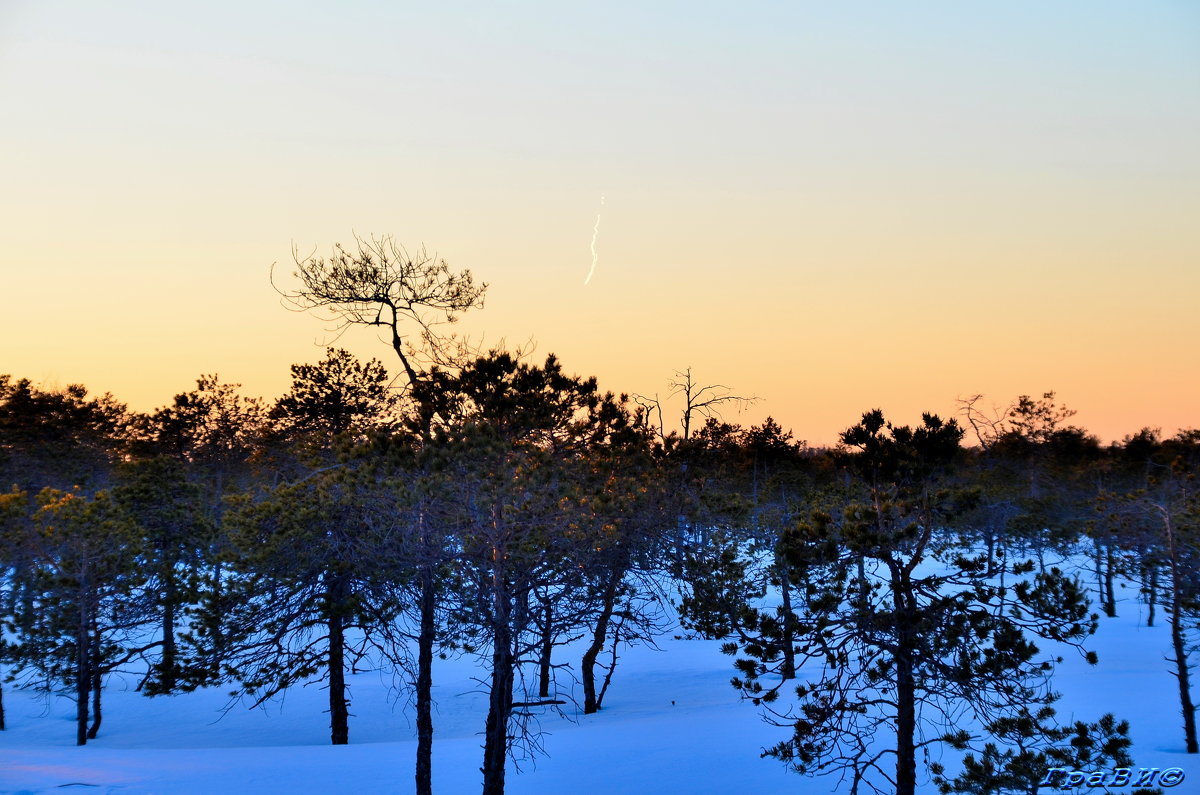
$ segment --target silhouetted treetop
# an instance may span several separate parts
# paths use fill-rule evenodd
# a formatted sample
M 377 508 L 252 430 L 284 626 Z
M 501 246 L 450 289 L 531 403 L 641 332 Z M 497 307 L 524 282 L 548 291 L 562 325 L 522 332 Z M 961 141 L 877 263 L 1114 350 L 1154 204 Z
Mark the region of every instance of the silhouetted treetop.
M 298 311 L 321 310 L 338 336 L 352 325 L 378 327 L 388 334 L 391 345 L 400 358 L 410 382 L 416 383 L 418 375 L 409 355 L 417 348 L 408 337 L 406 326 L 415 326 L 427 355 L 436 360 L 443 356 L 446 341 L 433 333 L 433 327 L 444 322 L 454 322 L 462 311 L 483 305 L 486 283 L 476 284 L 470 270 L 453 272 L 445 261 L 421 248 L 411 252 L 389 236 L 362 238 L 356 235 L 351 247 L 335 244 L 329 256 L 311 255 L 303 258 L 294 249 L 293 256 L 296 266 L 293 275 L 302 285 L 294 289 L 278 289 L 286 304 Z M 413 349 L 406 352 L 406 343 Z

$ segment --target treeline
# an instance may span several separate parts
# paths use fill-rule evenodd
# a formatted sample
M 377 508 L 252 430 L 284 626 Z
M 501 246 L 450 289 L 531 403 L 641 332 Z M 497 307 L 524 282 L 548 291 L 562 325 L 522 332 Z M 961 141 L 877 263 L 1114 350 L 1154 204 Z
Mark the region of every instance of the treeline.
M 771 422 L 747 430 L 710 421 L 686 450 L 689 472 L 717 473 L 680 490 L 697 489 L 697 506 L 725 506 L 689 515 L 689 527 L 703 534 L 685 546 L 680 619 L 702 636 L 724 639 L 723 651 L 735 658 L 734 688 L 790 735 L 764 752 L 804 774 L 830 774 L 856 788 L 870 783 L 883 791 L 913 793 L 924 769 L 943 793 L 1038 793 L 1051 769 L 1099 771 L 1132 764 L 1128 724 L 1111 714 L 1065 724 L 1056 721 L 1052 675 L 1060 654 L 1072 647 L 1091 664 L 1098 660 L 1084 645 L 1103 617 L 1119 614 L 1118 582 L 1134 582 L 1149 625 L 1163 619 L 1169 626 L 1168 672 L 1177 679 L 1183 741 L 1189 753 L 1198 752 L 1190 680 L 1200 619 L 1200 431 L 1187 431 L 1166 439 L 1149 428 L 1108 447 L 1067 420 L 1073 415 L 1049 394 L 1022 398 L 986 419 L 971 400 L 962 406 L 962 424 L 927 414 L 914 426 L 892 425 L 875 409 L 842 434 L 836 449 L 806 449 Z M 939 761 L 948 750 L 962 753 L 954 770 Z
M 502 350 L 481 354 L 434 333 L 434 321 L 478 305 L 484 288 L 421 253 L 413 258 L 385 238 L 296 263 L 301 288 L 284 294 L 297 308 L 323 310 L 338 324 L 378 327 L 388 339 L 404 373 L 395 383 L 382 365 L 333 348 L 320 363 L 293 366 L 291 389 L 270 404 L 209 376 L 159 410 L 144 415 L 77 385 L 55 390 L 0 375 L 0 484 L 0 605 L 4 682 L 74 696 L 78 744 L 99 736 L 106 675 L 134 674 L 148 697 L 220 685 L 254 706 L 314 679 L 328 688 L 331 743 L 349 742 L 348 674 L 390 669 L 410 692 L 416 730 L 416 792 L 432 792 L 432 663 L 441 654 L 475 655 L 490 700 L 483 733 L 483 792 L 503 793 L 506 760 L 540 746 L 530 722 L 543 712 L 577 704 L 586 715 L 601 710 L 626 645 L 651 642 L 679 618 L 687 631 L 720 640 L 735 659 L 734 687 L 783 729 L 771 754 L 802 773 L 847 775 L 855 786 L 912 794 L 923 769 L 946 792 L 1035 792 L 1048 767 L 1083 769 L 1129 763 L 1128 726 L 1112 715 L 1061 725 L 1053 707 L 1053 657 L 1034 644 L 1040 637 L 1082 653 L 1103 614 L 1117 615 L 1119 581 L 1137 582 L 1150 622 L 1168 622 L 1188 752 L 1198 751 L 1189 678 L 1200 609 L 1199 431 L 1164 438 L 1148 429 L 1107 447 L 1075 425 L 1050 393 L 987 415 L 967 400 L 960 421 L 928 415 L 901 426 L 870 410 L 829 449 L 809 447 L 770 419 L 749 429 L 724 422 L 715 411 L 733 396 L 697 385 L 685 371 L 671 389 L 684 402 L 676 431 L 658 400 L 613 395 L 548 357 L 540 364 Z M 948 770 L 934 760 L 959 751 L 962 764 Z
M 1086 590 L 1109 617 L 1117 614 L 1116 580 L 1138 582 L 1149 620 L 1169 623 L 1188 750 L 1197 750 L 1188 676 L 1198 615 L 1196 466 L 1200 465 L 1200 433 L 1163 438 L 1148 429 L 1108 447 L 1070 424 L 1051 396 L 1021 399 L 964 447 L 960 425 L 927 415 L 916 427 L 896 427 L 870 411 L 831 449 L 810 449 L 771 420 L 747 429 L 711 418 L 687 438 L 651 423 L 648 413 L 564 370 L 554 356 L 535 366 L 503 352 L 480 357 L 453 372 L 433 367 L 404 400 L 397 398 L 383 365 L 332 349 L 321 363 L 292 367 L 292 389 L 269 406 L 210 376 L 157 412 L 142 415 L 75 385 L 58 391 L 0 376 L 0 474 L 13 489 L 2 497 L 6 681 L 75 695 L 79 744 L 100 732 L 104 676 L 116 670 L 138 671 L 147 696 L 230 683 L 254 705 L 314 677 L 327 683 L 332 743 L 349 741 L 348 673 L 386 666 L 401 673 L 414 695 L 423 755 L 432 747 L 432 659 L 439 653 L 477 654 L 490 688 L 484 765 L 493 792 L 503 786 L 504 759 L 522 742 L 525 719 L 574 699 L 576 676 L 585 714 L 602 707 L 622 644 L 651 640 L 664 627 L 660 599 L 671 581 L 687 628 L 723 640 L 737 658 L 735 686 L 793 734 L 769 751 L 804 773 L 846 768 L 865 778 L 878 772 L 904 792 L 916 778 L 917 749 L 935 740 L 968 751 L 963 773 L 942 779 L 949 791 L 978 791 L 983 782 L 1026 782 L 1048 766 L 1089 762 L 1071 756 L 1081 735 L 1093 759 L 1122 760 L 1124 730 L 1115 722 L 1061 726 L 1053 722 L 1053 693 L 1032 636 L 1080 645 L 1096 625 Z M 564 641 L 587 639 L 580 660 L 559 659 Z M 886 735 L 885 754 L 861 741 Z M 957 728 L 967 714 L 979 732 Z M 429 756 L 417 766 L 430 781 Z
M 536 366 L 498 352 L 450 372 L 433 369 L 410 400 L 397 401 L 382 366 L 334 349 L 320 364 L 294 366 L 292 389 L 270 406 L 238 395 L 236 388 L 208 377 L 149 416 L 132 414 L 110 397 L 90 398 L 82 387 L 43 391 L 26 380 L 0 379 L 0 473 L 13 489 L 3 497 L 5 662 L 9 681 L 50 690 L 69 687 L 78 705 L 77 740 L 81 745 L 100 731 L 103 677 L 114 670 L 143 668 L 141 688 L 148 696 L 231 682 L 255 705 L 313 677 L 327 682 L 333 744 L 349 740 L 346 673 L 387 665 L 407 674 L 415 698 L 425 777 L 429 776 L 431 668 L 435 653 L 455 650 L 479 655 L 491 687 L 484 766 L 502 788 L 504 762 L 534 709 L 565 704 L 556 648 L 585 631 L 594 641 L 574 667 L 588 695 L 585 711 L 600 709 L 613 668 L 599 659 L 604 648 L 651 636 L 658 620 L 649 574 L 660 564 L 664 501 L 646 431 L 620 399 L 599 390 L 594 380 L 567 375 L 553 356 Z M 532 662 L 537 681 L 525 681 Z

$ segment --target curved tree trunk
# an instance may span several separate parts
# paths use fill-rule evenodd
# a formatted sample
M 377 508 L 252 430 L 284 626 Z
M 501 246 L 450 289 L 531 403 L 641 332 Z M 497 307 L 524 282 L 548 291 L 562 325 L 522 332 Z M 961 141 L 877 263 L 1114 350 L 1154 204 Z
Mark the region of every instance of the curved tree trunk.
M 1200 743 L 1198 745 L 1195 713 L 1196 709 L 1193 703 L 1190 692 L 1190 670 L 1181 618 L 1178 612 L 1181 607 L 1178 591 L 1172 601 L 1172 608 L 1170 620 L 1172 644 L 1174 655 L 1175 671 L 1180 697 L 1181 710 L 1184 724 L 1186 752 L 1190 754 L 1200 753 Z
M 610 622 L 614 611 L 619 578 L 611 572 L 602 595 L 601 609 L 593 629 L 592 639 L 582 658 L 581 665 L 581 676 L 584 692 L 584 714 L 595 714 L 600 708 L 600 702 L 597 696 L 595 672 L 596 661 L 604 646 Z
M 91 686 L 92 711 L 91 723 L 89 727 L 87 735 L 88 739 L 96 739 L 102 722 L 101 697 L 101 676 L 97 667 L 93 666 L 91 675 L 92 679 Z

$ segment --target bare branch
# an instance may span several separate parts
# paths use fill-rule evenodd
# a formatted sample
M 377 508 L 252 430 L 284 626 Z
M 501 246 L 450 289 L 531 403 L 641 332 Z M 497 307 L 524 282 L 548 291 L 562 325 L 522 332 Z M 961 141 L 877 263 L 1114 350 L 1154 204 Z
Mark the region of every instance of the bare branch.
M 339 336 L 351 326 L 375 327 L 383 331 L 403 366 L 411 386 L 418 380 L 417 365 L 421 360 L 441 361 L 453 347 L 455 337 L 434 332 L 436 326 L 455 322 L 462 312 L 483 305 L 486 283 L 476 284 L 470 270 L 452 272 L 446 262 L 422 248 L 411 252 L 389 236 L 364 238 L 357 235 L 349 248 L 336 244 L 328 257 L 312 253 L 304 257 L 293 245 L 294 276 L 301 286 L 288 290 L 277 285 L 271 266 L 272 285 L 280 295 L 285 306 L 294 311 L 313 311 L 330 325 L 329 331 Z M 419 344 L 410 344 L 414 333 Z

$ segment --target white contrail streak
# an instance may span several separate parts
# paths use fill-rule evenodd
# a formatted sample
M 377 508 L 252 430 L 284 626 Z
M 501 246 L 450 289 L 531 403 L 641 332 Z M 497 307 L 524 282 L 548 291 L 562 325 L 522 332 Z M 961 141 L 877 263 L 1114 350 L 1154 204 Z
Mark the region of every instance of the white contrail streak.
M 592 260 L 591 267 L 584 283 L 586 287 L 590 282 L 596 268 L 597 260 L 596 243 L 601 216 L 601 213 L 598 211 L 593 230 L 593 236 L 591 242 L 591 248 Z M 604 196 L 602 195 L 600 201 L 602 207 L 604 203 Z

